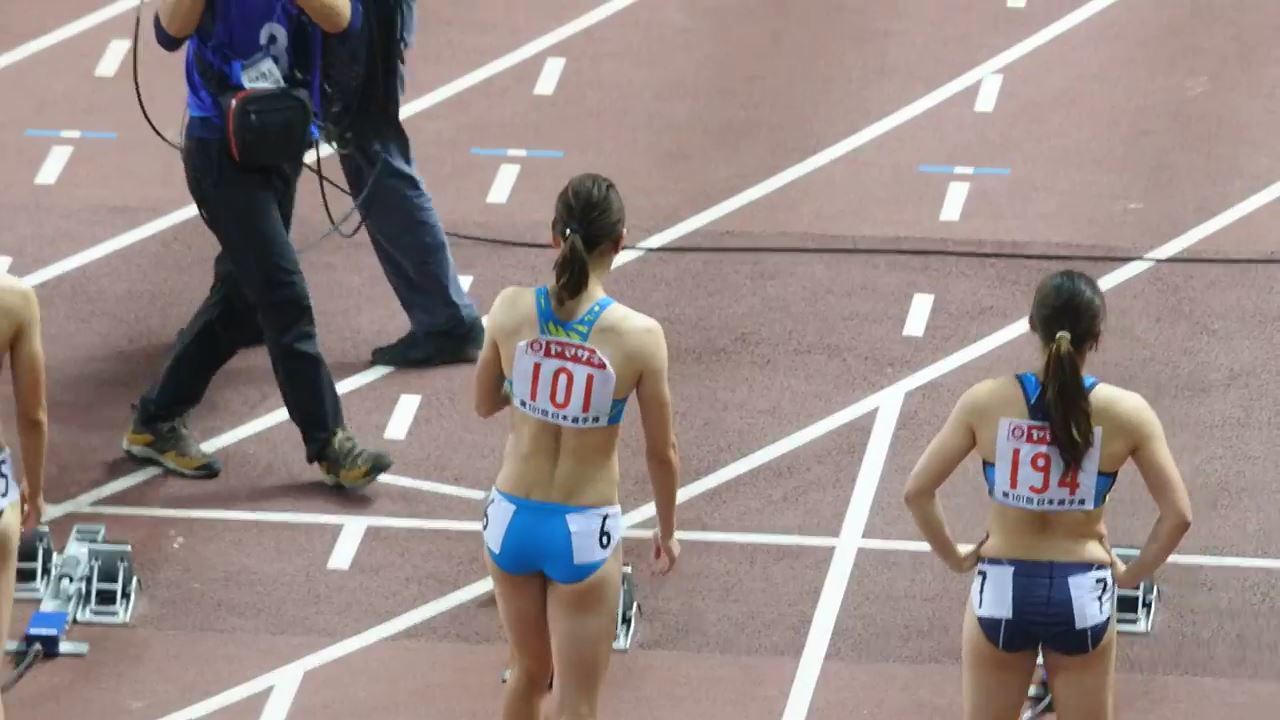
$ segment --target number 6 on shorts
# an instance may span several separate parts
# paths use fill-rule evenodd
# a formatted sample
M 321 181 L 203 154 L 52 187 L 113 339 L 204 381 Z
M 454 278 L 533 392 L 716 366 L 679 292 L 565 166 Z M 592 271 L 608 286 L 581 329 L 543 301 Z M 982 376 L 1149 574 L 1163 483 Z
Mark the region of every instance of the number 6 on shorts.
M 599 562 L 607 559 L 615 546 L 615 541 L 622 529 L 622 517 L 620 507 L 595 508 L 566 515 L 565 518 L 570 532 L 574 563 L 581 565 Z

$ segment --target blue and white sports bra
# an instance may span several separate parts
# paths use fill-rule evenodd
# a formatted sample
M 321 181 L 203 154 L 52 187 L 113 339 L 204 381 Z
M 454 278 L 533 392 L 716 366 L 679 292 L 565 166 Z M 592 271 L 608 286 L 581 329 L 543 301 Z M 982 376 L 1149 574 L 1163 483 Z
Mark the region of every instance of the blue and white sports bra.
M 531 416 L 558 425 L 575 428 L 608 426 L 620 424 L 628 398 L 613 398 L 617 376 L 607 358 L 588 342 L 596 321 L 615 301 L 607 296 L 595 302 L 578 319 L 563 323 L 554 315 L 549 288 L 543 285 L 534 291 L 539 332 L 538 336 L 518 343 L 514 354 L 511 377 L 505 381 L 504 388 L 511 397 L 513 406 Z
M 1118 472 L 1102 473 L 1098 469 L 1101 446 L 1101 428 L 1093 428 L 1094 442 L 1079 467 L 1071 473 L 1065 473 L 1065 463 L 1053 443 L 1041 380 L 1033 373 L 1024 371 L 1016 376 L 1022 390 L 1028 411 L 1028 419 L 1001 418 L 998 432 L 995 462 L 983 461 L 983 469 L 989 496 L 1001 504 L 1037 511 L 1092 510 L 1104 505 L 1116 481 Z M 1090 393 L 1100 383 L 1096 377 L 1088 375 L 1084 377 L 1085 392 Z

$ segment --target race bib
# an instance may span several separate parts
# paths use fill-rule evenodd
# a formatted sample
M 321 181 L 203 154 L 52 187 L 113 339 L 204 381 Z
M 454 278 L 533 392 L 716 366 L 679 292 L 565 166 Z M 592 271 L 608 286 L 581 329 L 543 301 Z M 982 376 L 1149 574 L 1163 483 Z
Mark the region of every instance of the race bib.
M 622 525 L 622 516 L 620 507 L 615 506 L 607 508 L 595 508 L 565 515 L 570 534 L 574 564 L 583 565 L 602 561 L 608 558 L 616 545 L 621 541 Z
M 999 620 L 1012 620 L 1013 596 L 1013 577 L 1014 567 L 1010 565 L 988 564 L 979 564 L 976 570 L 971 587 L 970 600 L 976 616 L 980 618 Z
M 1070 576 L 1068 580 L 1076 629 L 1080 630 L 1089 628 L 1110 620 L 1114 594 L 1114 584 L 1111 570 L 1106 568 Z
M 513 405 L 531 416 L 565 427 L 604 427 L 608 422 L 617 378 L 608 360 L 590 345 L 566 340 L 540 337 L 521 342 L 517 347 L 513 361 L 511 388 Z
M 494 489 L 491 493 L 484 510 L 481 522 L 484 539 L 487 547 L 495 554 L 501 553 L 504 538 L 516 509 L 515 505 L 502 496 Z
M 0 508 L 4 508 L 11 502 L 20 497 L 20 487 L 14 473 L 11 454 L 8 448 L 0 449 Z
M 277 89 L 285 86 L 284 79 L 276 62 L 269 54 L 263 53 L 243 65 L 241 72 L 241 83 L 247 89 Z
M 1095 510 L 1097 497 L 1096 488 L 1101 445 L 1101 428 L 1093 428 L 1093 445 L 1077 469 L 1067 472 L 1065 463 L 1053 442 L 1050 426 L 1046 422 L 1005 418 L 1000 421 L 997 438 L 993 499 L 1005 505 L 1040 511 Z

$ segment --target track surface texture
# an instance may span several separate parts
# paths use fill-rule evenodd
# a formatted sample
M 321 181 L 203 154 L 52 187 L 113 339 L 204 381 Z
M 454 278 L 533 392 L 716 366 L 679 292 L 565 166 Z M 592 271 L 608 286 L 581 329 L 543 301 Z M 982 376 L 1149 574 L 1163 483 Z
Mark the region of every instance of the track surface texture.
M 957 717 L 961 620 L 968 584 L 926 553 L 899 498 L 909 469 L 962 390 L 981 378 L 1034 367 L 1036 346 L 1020 326 L 1038 278 L 1067 264 L 1107 278 L 1110 321 L 1090 369 L 1106 381 L 1141 391 L 1160 412 L 1193 498 L 1196 525 L 1158 580 L 1163 595 L 1152 635 L 1120 637 L 1117 700 L 1120 718 L 1264 717 L 1280 703 L 1280 533 L 1275 448 L 1280 266 L 997 259 L 901 255 L 630 252 L 610 281 L 616 297 L 660 319 L 667 329 L 684 472 L 679 524 L 688 534 L 676 574 L 649 576 L 644 537 L 653 522 L 636 418 L 623 430 L 623 495 L 643 612 L 633 650 L 613 657 L 602 718 L 771 719 Z M 1272 151 L 1280 102 L 1273 50 L 1280 9 L 1272 0 L 1080 0 L 874 2 L 483 0 L 419 5 L 417 46 L 409 54 L 405 123 L 430 192 L 451 232 L 543 243 L 556 190 L 577 171 L 611 174 L 625 192 L 632 244 L 671 250 L 722 246 L 865 247 L 1068 253 L 1210 257 L 1273 253 L 1280 226 L 1280 156 Z M 217 378 L 190 425 L 217 445 L 227 470 L 217 481 L 186 481 L 138 468 L 118 451 L 131 403 L 159 370 L 166 348 L 208 288 L 215 243 L 190 209 L 179 158 L 146 127 L 134 99 L 128 55 L 112 77 L 94 76 L 109 41 L 131 37 L 134 16 L 128 8 L 28 53 L 13 49 L 107 5 L 106 0 L 55 0 L 0 8 L 0 97 L 22 98 L 0 113 L 6 227 L 0 247 L 43 300 L 51 401 L 49 487 L 57 547 L 75 522 L 107 522 L 110 538 L 132 543 L 144 586 L 131 628 L 72 627 L 90 655 L 42 661 L 5 699 L 10 718 L 429 718 L 479 720 L 497 717 L 506 647 L 481 560 L 480 499 L 497 469 L 506 420 L 479 421 L 470 411 L 470 367 L 398 372 L 368 366 L 370 348 L 400 336 L 406 324 L 364 235 L 330 238 L 314 175 L 303 173 L 294 225 L 327 354 L 355 434 L 394 453 L 396 477 L 353 496 L 323 488 L 281 406 L 264 349 L 244 351 Z M 546 281 L 553 253 L 454 239 L 453 255 L 483 310 L 503 286 Z M 162 54 L 149 35 L 152 2 L 145 4 L 140 75 L 148 109 L 162 131 L 176 138 L 182 112 L 181 57 Z M 1114 544 L 1140 547 L 1155 513 L 1138 474 L 1126 466 L 1107 517 Z M 975 459 L 941 493 L 952 530 L 963 542 L 980 537 L 987 502 Z M 422 396 L 405 440 L 382 438 L 402 394 Z M 32 182 L 54 144 L 75 148 L 52 185 Z M 486 202 L 500 163 L 522 168 L 505 202 Z M 566 60 L 551 94 L 533 92 L 548 56 Z M 114 138 L 33 138 L 29 128 L 114 132 Z M 555 149 L 563 156 L 497 158 L 471 148 Z M 329 569 L 335 544 L 364 528 L 346 568 Z M 915 294 L 933 296 L 927 312 L 907 323 Z M 31 607 L 19 603 L 10 636 L 23 628 Z M 12 397 L 6 385 L 0 400 L 12 429 Z M 345 196 L 328 193 L 336 214 L 350 207 Z

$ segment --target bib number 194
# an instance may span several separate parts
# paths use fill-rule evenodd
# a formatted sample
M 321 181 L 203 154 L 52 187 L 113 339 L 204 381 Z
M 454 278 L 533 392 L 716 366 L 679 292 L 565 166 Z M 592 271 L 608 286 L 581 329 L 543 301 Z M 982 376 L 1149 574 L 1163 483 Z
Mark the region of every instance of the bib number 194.
M 1047 451 L 1039 450 L 1031 453 L 1027 464 L 1031 470 L 1039 474 L 1040 481 L 1038 485 L 1032 485 L 1026 488 L 1028 492 L 1037 495 L 1043 495 L 1049 491 L 1052 480 L 1053 459 Z M 1012 449 L 1009 489 L 1013 491 L 1019 491 L 1020 473 L 1023 466 L 1022 459 L 1023 448 L 1017 447 Z M 1078 468 L 1073 468 L 1060 476 L 1056 486 L 1069 491 L 1069 497 L 1074 498 L 1079 490 Z

